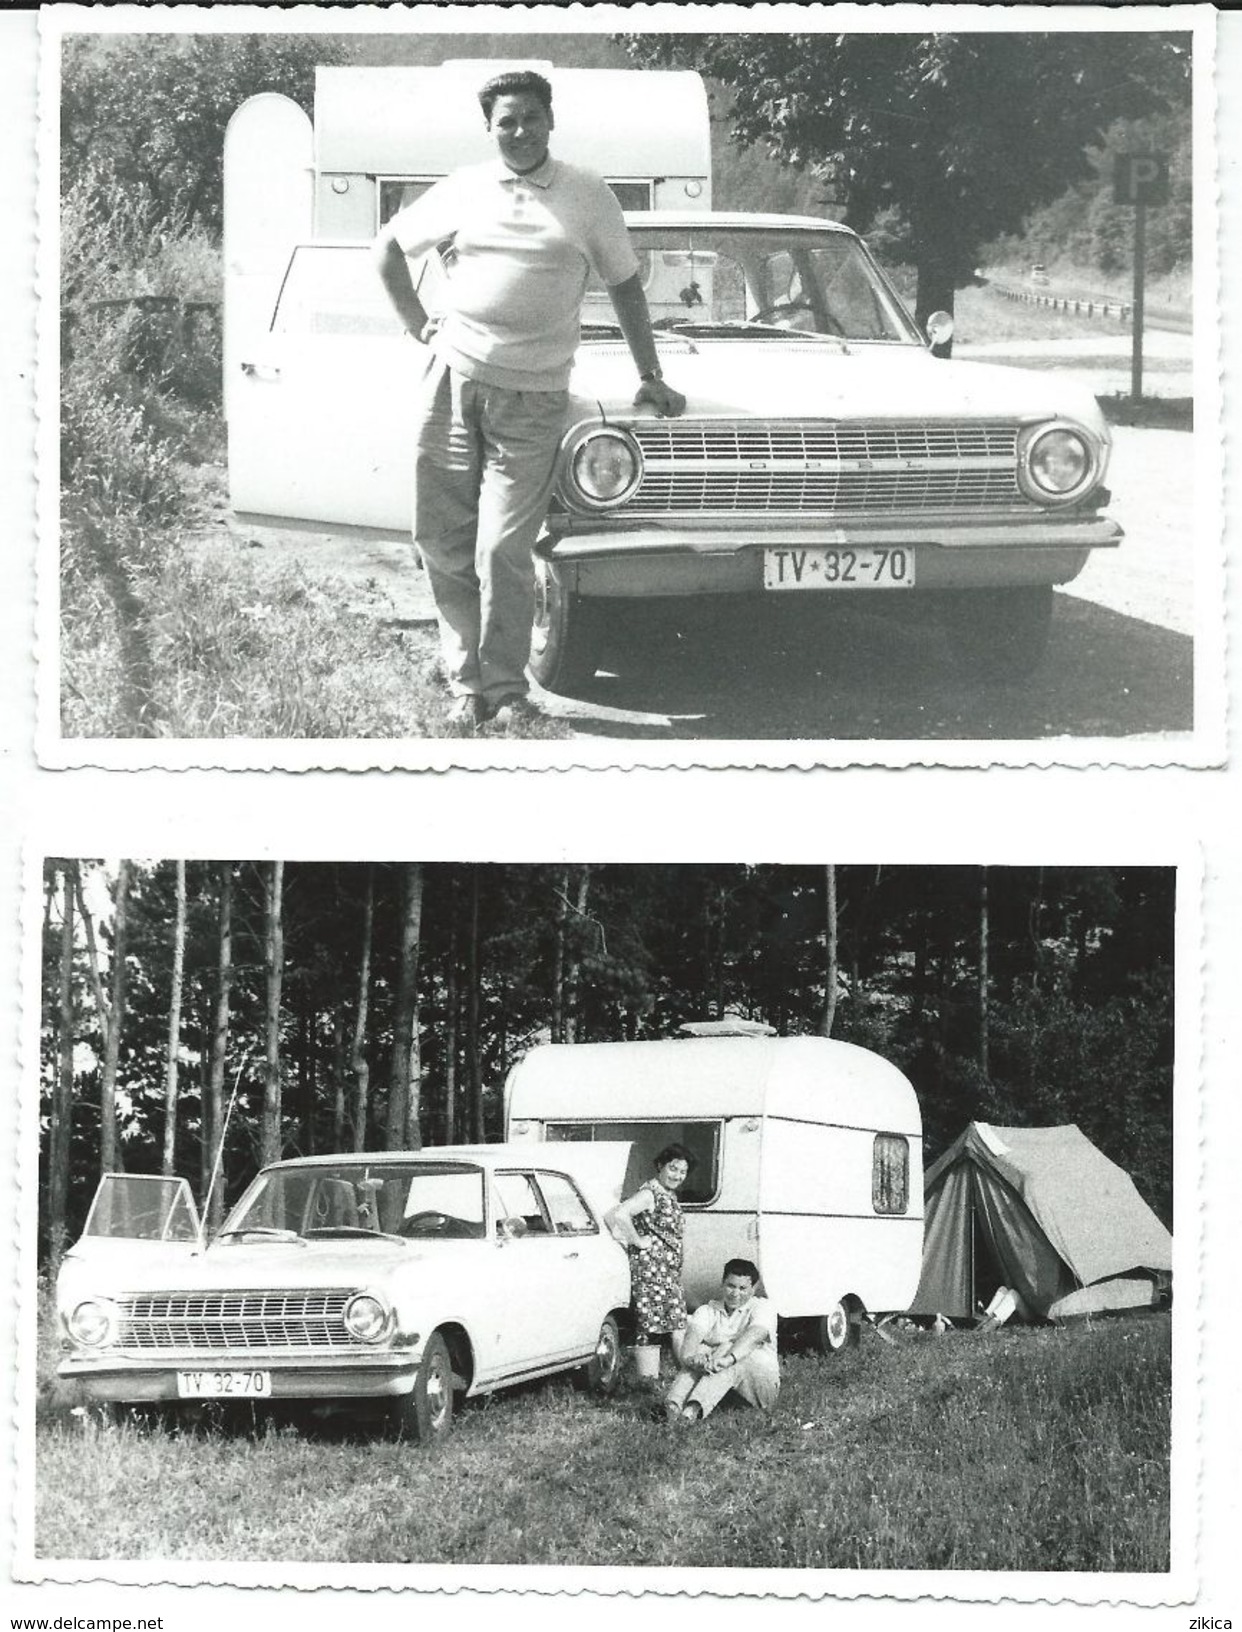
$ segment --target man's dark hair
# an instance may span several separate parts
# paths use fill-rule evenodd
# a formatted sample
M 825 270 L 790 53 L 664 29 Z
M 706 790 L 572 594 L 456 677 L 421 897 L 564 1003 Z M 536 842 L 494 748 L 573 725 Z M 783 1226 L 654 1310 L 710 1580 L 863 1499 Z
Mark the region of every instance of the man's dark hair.
M 489 79 L 479 90 L 478 98 L 486 119 L 490 121 L 495 102 L 501 97 L 522 94 L 530 94 L 536 97 L 549 113 L 552 108 L 552 88 L 547 79 L 533 70 L 521 69 L 503 72 Z
M 722 1280 L 732 1275 L 744 1276 L 750 1280 L 753 1285 L 757 1285 L 760 1278 L 759 1270 L 752 1261 L 741 1258 L 734 1258 L 725 1263 Z
M 686 1162 L 688 1171 L 692 1171 L 698 1160 L 687 1147 L 679 1143 L 671 1143 L 656 1154 L 653 1160 L 653 1166 L 657 1171 L 672 1161 L 681 1160 Z

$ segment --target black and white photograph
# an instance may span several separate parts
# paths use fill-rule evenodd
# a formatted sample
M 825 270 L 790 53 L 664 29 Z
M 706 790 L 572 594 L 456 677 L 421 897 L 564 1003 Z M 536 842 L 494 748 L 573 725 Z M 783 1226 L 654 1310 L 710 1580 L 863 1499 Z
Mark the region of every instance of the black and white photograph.
M 181 9 L 50 12 L 43 35 L 43 278 L 61 321 L 44 325 L 45 505 L 41 753 L 48 764 L 488 765 L 1210 762 L 1221 753 L 1223 685 L 1212 36 L 1203 10 L 1044 11 L 867 8 L 838 33 L 831 8 L 797 8 L 804 30 L 785 31 L 760 7 L 715 28 L 707 9 L 657 8 L 582 33 L 572 12 L 526 8 L 520 31 L 483 31 L 475 7 L 333 15 Z
M 1242 983 L 1237 404 L 1242 332 L 1228 274 L 1242 257 L 1242 12 L 1216 5 L 411 3 L 13 4 L 0 8 L 0 652 L 0 1057 L 3 1061 L 0 1564 L 9 1632 L 335 1632 L 350 1628 L 642 1632 L 794 1631 L 1001 1632 L 1231 1632 L 1238 1601 Z
M 39 1089 L 39 1286 L 33 1553 L 54 1575 L 61 1560 L 197 1564 L 208 1580 L 229 1563 L 372 1564 L 797 1572 L 801 1592 L 828 1571 L 1067 1574 L 1158 1586 L 1173 1568 L 1172 1406 L 1175 1228 L 1195 1199 L 1174 1187 L 1177 926 L 1194 888 L 1173 866 L 667 865 L 48 859 L 43 867 Z M 298 1498 L 254 1504 L 254 1485 Z

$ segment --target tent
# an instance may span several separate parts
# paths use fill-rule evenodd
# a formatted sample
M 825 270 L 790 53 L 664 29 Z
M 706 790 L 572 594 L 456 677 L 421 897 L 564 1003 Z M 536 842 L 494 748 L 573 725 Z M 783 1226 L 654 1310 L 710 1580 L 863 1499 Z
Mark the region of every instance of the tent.
M 1018 1293 L 1020 1311 L 1034 1318 L 1053 1318 L 1100 1310 L 1150 1305 L 1172 1272 L 1172 1237 L 1139 1194 L 1130 1176 L 1101 1152 L 1074 1124 L 1039 1129 L 998 1127 L 975 1122 L 925 1173 L 925 1216 L 922 1278 L 910 1312 L 971 1319 L 1003 1285 Z

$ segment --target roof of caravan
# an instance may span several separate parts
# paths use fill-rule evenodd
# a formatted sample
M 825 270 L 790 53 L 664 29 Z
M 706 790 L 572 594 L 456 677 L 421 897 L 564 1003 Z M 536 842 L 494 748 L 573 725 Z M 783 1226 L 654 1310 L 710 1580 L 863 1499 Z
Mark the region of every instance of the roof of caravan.
M 432 67 L 321 67 L 316 70 L 315 117 L 316 166 L 319 171 L 401 175 L 438 175 L 494 155 L 477 99 L 478 88 L 495 73 L 514 67 L 531 67 L 546 74 L 553 87 L 555 125 L 552 153 L 616 179 L 669 175 L 705 176 L 710 164 L 706 94 L 697 72 L 557 68 L 535 61 L 459 61 Z
M 530 1051 L 509 1078 L 507 1112 L 510 1118 L 629 1120 L 766 1115 L 920 1135 L 921 1121 L 914 1089 L 898 1069 L 871 1051 L 840 1041 L 815 1037 L 773 1038 L 719 1038 L 542 1046 Z

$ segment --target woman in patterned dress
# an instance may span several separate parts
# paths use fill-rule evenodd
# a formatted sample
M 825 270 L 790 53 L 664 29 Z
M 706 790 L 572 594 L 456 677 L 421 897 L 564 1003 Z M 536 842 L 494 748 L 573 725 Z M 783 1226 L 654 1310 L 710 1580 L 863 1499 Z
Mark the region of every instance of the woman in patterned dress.
M 662 1343 L 670 1340 L 675 1356 L 688 1318 L 681 1278 L 683 1261 L 683 1216 L 676 1192 L 684 1183 L 696 1159 L 682 1144 L 669 1144 L 654 1157 L 655 1175 L 609 1213 L 607 1221 L 615 1237 L 627 1248 L 630 1257 L 632 1294 L 635 1316 L 635 1369 L 640 1382 L 658 1383 Z

